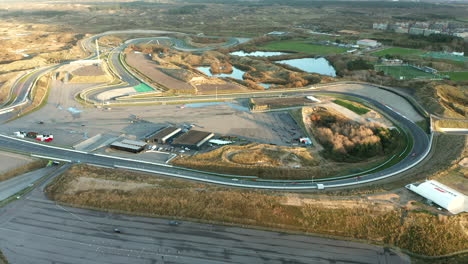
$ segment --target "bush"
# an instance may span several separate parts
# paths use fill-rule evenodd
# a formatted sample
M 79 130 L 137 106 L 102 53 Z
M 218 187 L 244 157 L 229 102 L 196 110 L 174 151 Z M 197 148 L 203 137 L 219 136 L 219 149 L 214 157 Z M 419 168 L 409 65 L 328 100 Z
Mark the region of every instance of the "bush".
M 319 141 L 325 148 L 325 156 L 334 160 L 341 161 L 354 161 L 368 158 L 387 153 L 393 149 L 398 135 L 386 128 L 380 127 L 375 124 L 369 125 L 362 125 L 356 122 L 337 116 L 326 111 L 319 110 L 310 116 L 310 118 L 315 127 L 316 136 Z
M 347 69 L 351 71 L 358 70 L 373 70 L 374 68 L 375 67 L 371 64 L 362 59 L 356 59 L 358 60 L 354 60 L 347 63 Z

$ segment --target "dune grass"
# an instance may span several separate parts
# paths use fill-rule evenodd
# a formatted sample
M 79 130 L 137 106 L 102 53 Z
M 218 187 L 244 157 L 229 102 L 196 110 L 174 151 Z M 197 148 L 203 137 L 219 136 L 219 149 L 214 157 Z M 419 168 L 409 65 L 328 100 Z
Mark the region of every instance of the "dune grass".
M 50 199 L 61 203 L 89 208 L 141 215 L 171 217 L 227 224 L 232 224 L 315 233 L 358 239 L 363 239 L 378 243 L 397 246 L 419 254 L 435 256 L 458 251 L 468 248 L 468 236 L 462 229 L 462 224 L 466 219 L 466 215 L 439 217 L 426 212 L 406 211 L 395 206 L 362 200 L 351 202 L 359 206 L 346 206 L 335 199 L 329 202 L 334 206 L 321 205 L 326 199 L 320 199 L 316 202 L 302 203 L 303 199 L 294 194 L 256 190 L 234 189 L 201 183 L 168 178 L 122 170 L 117 170 L 80 165 L 76 165 L 64 174 L 54 180 L 45 190 Z M 99 184 L 79 185 L 82 177 L 93 178 L 95 183 L 103 179 L 101 188 Z M 125 190 L 118 186 L 125 184 L 135 186 L 145 183 L 144 187 Z M 110 181 L 118 184 L 109 185 Z

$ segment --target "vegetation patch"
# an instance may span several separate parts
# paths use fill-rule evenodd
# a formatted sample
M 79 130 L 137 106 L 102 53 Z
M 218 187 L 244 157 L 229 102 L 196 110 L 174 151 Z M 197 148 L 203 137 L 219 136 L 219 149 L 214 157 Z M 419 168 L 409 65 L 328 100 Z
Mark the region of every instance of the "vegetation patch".
M 468 79 L 468 71 L 464 71 L 466 72 L 440 72 L 440 74 L 449 76 L 450 80 L 457 81 L 467 81 Z
M 418 79 L 430 79 L 439 78 L 436 75 L 422 71 L 413 67 L 404 65 L 405 66 L 390 66 L 378 65 L 374 67 L 377 71 L 381 71 L 390 76 L 394 78 L 399 80 Z
M 278 109 L 292 107 L 296 107 L 300 106 L 316 104 L 316 103 L 304 97 L 290 97 L 280 98 L 274 97 L 276 98 L 251 98 L 250 103 L 251 109 L 260 111 L 263 110 Z
M 52 200 L 81 207 L 152 216 L 161 216 L 194 219 L 220 223 L 245 225 L 338 236 L 372 241 L 397 246 L 419 254 L 434 256 L 463 250 L 468 247 L 468 236 L 461 225 L 466 221 L 466 215 L 444 217 L 416 211 L 406 211 L 384 202 L 361 200 L 347 200 L 342 202 L 336 199 L 312 199 L 300 198 L 296 194 L 227 188 L 218 186 L 172 179 L 127 171 L 93 167 L 85 165 L 76 165 L 55 180 L 46 188 L 46 193 Z M 77 191 L 75 186 L 81 177 L 94 178 L 96 183 L 103 180 L 101 184 L 87 185 Z M 139 188 L 121 189 L 126 183 L 136 187 L 143 183 Z M 109 187 L 110 183 L 115 184 L 116 188 Z
M 331 46 L 319 45 L 313 44 L 303 40 L 289 40 L 287 41 L 280 41 L 268 43 L 262 46 L 258 47 L 258 49 L 263 50 L 286 51 L 298 52 L 302 53 L 318 55 L 326 55 L 343 53 L 347 50 L 346 48 Z
M 421 55 L 425 52 L 424 51 L 419 49 L 401 48 L 395 47 L 393 48 L 389 48 L 375 52 L 371 53 L 371 54 L 376 56 L 383 57 L 390 55 L 390 56 L 399 55 L 403 56 L 414 55 Z
M 442 120 L 435 120 L 434 122 L 436 127 L 441 128 L 455 128 L 468 129 L 468 120 L 458 120 L 444 119 Z
M 445 111 L 448 115 L 457 117 L 466 118 L 467 110 L 466 103 L 468 99 L 468 92 L 466 91 L 466 87 L 460 86 L 454 86 L 446 84 L 443 84 L 435 86 L 435 90 L 440 103 L 449 111 Z
M 287 147 L 262 144 L 250 144 L 242 146 L 237 145 L 225 146 L 207 153 L 203 153 L 188 157 L 179 157 L 173 160 L 172 164 L 180 166 L 225 174 L 248 175 L 271 179 L 300 179 L 309 178 L 312 173 L 318 178 L 325 177 L 329 174 L 320 171 L 318 167 L 319 163 L 319 159 L 312 154 L 310 149 L 297 147 Z
M 397 131 L 384 128 L 374 123 L 363 125 L 357 122 L 348 119 L 340 115 L 329 112 L 326 108 L 317 107 L 310 116 L 315 136 L 325 149 L 324 153 L 325 157 L 338 161 L 358 161 L 377 156 L 382 156 L 390 153 L 394 151 L 400 138 Z
M 7 264 L 9 263 L 5 256 L 4 256 L 3 252 L 0 251 L 0 264 Z
M 42 168 L 46 166 L 48 161 L 44 160 L 37 160 L 9 171 L 2 174 L 0 174 L 0 182 L 3 181 L 7 180 L 12 178 L 26 173 L 35 170 Z
M 367 114 L 370 110 L 370 109 L 360 106 L 356 103 L 345 100 L 342 100 L 338 99 L 333 101 L 334 103 L 342 106 L 360 115 L 362 115 Z
M 14 118 L 18 118 L 22 116 L 23 116 L 39 109 L 47 103 L 47 98 L 49 94 L 49 90 L 51 81 L 51 73 L 47 73 L 49 74 L 46 74 L 41 77 L 39 77 L 36 83 L 32 90 L 32 99 L 33 97 L 31 104 L 27 105 L 26 106 L 21 108 L 20 114 L 21 115 Z

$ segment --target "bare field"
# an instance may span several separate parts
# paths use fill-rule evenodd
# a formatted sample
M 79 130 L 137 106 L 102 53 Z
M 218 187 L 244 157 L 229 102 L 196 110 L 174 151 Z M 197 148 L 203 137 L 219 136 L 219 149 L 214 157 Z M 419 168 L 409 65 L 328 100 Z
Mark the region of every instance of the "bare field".
M 270 109 L 283 108 L 308 105 L 318 104 L 304 97 L 288 97 L 280 98 L 274 97 L 276 98 L 254 98 L 250 99 L 251 104 L 253 109 Z
M 1 163 L 0 170 L 0 174 L 2 174 L 32 162 L 34 159 L 28 156 L 5 152 L 0 152 L 0 165 Z
M 3 51 L 0 56 L 0 72 L 4 72 L 28 69 L 39 66 L 42 66 L 48 63 L 55 63 L 64 60 L 78 58 L 84 55 L 76 45 L 78 40 L 84 35 L 70 32 L 65 32 L 57 27 L 39 23 L 34 24 L 1 21 L 0 25 L 0 43 Z
M 2 166 L 0 170 L 0 182 L 23 174 L 37 169 L 45 167 L 48 161 L 35 159 L 28 156 L 24 156 L 22 155 L 4 152 L 0 152 L 0 165 Z
M 147 55 L 142 54 L 130 53 L 126 53 L 126 62 L 131 66 L 139 71 L 152 80 L 156 83 L 158 83 L 171 90 L 190 92 L 194 92 L 194 87 L 185 82 L 176 79 L 166 74 L 159 70 L 156 63 L 148 58 L 147 59 Z
M 468 235 L 462 225 L 467 219 L 467 215 L 451 216 L 438 216 L 411 210 L 406 211 L 387 201 L 361 199 L 325 198 L 317 198 L 294 194 L 274 192 L 232 189 L 211 185 L 172 179 L 127 171 L 107 169 L 81 165 L 72 168 L 46 188 L 47 196 L 56 201 L 81 207 L 152 216 L 165 216 L 194 219 L 213 222 L 245 225 L 324 234 L 353 238 L 394 245 L 423 255 L 440 255 L 468 248 Z M 80 188 L 75 187 L 77 182 L 81 182 Z

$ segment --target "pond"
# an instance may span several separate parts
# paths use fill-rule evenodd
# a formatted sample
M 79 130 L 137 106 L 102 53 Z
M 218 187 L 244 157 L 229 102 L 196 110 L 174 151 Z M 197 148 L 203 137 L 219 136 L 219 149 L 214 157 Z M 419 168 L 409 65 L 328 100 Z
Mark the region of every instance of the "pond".
M 243 57 L 247 56 L 258 57 L 267 57 L 276 56 L 288 54 L 290 53 L 281 52 L 277 52 L 261 51 L 248 52 L 240 51 L 234 51 L 236 52 L 231 52 L 230 55 L 240 56 Z
M 210 67 L 197 67 L 197 69 L 204 73 L 208 76 L 213 77 L 230 77 L 242 80 L 245 72 L 235 67 L 233 67 L 233 72 L 230 74 L 223 73 L 217 74 L 212 74 L 210 71 Z
M 334 68 L 329 62 L 327 59 L 323 58 L 302 58 L 300 59 L 292 59 L 288 60 L 276 61 L 277 63 L 281 63 L 289 65 L 297 68 L 309 73 L 316 73 L 324 75 L 326 75 L 334 77 L 336 76 L 336 72 Z

